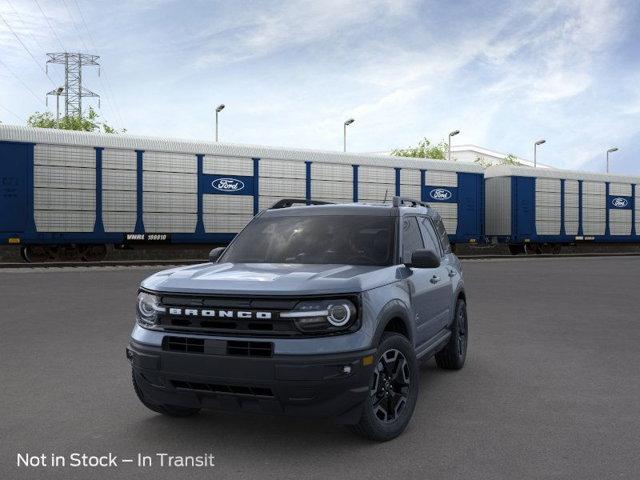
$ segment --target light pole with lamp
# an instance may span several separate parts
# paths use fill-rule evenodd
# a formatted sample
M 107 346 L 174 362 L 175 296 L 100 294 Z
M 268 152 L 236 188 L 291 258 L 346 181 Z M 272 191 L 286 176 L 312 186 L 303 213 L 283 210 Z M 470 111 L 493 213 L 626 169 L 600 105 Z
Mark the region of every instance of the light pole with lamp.
M 218 142 L 218 117 L 220 112 L 225 108 L 225 104 L 221 104 L 216 108 L 215 113 L 215 141 Z
M 546 141 L 547 140 L 541 139 L 534 143 L 534 168 L 538 167 L 537 166 L 537 146 L 540 145 L 544 144 Z
M 346 152 L 346 134 L 347 126 L 352 124 L 355 121 L 352 117 L 344 122 L 343 129 L 343 152 Z
M 618 150 L 618 148 L 616 147 L 612 147 L 606 151 L 606 173 L 609 173 L 609 154 L 614 152 Z
M 459 134 L 460 132 L 460 130 L 453 130 L 455 131 L 450 132 L 448 136 L 448 161 L 452 160 L 451 159 L 451 138 L 454 136 Z

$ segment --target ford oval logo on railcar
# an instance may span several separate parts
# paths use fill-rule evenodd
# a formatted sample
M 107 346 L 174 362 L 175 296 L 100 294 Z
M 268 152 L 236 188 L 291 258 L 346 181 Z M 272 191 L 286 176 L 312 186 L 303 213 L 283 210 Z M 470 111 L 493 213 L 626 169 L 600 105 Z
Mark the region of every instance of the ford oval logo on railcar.
M 627 207 L 629 203 L 627 199 L 620 197 L 616 197 L 611 200 L 612 206 L 616 208 L 623 208 Z
M 226 192 L 237 192 L 243 190 L 245 186 L 244 182 L 238 179 L 232 178 L 218 178 L 220 179 L 213 180 L 211 184 L 213 188 L 219 191 Z
M 442 188 L 434 188 L 429 192 L 429 196 L 434 200 L 439 201 L 444 201 L 448 200 L 452 198 L 452 192 L 446 189 Z

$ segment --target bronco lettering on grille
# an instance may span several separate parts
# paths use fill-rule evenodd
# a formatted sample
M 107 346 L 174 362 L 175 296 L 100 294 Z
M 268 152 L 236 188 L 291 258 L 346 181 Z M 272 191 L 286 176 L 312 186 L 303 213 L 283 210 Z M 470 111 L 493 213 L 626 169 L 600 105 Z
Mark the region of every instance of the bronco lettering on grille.
M 169 315 L 184 316 L 209 317 L 247 319 L 255 319 L 268 320 L 272 318 L 272 312 L 256 311 L 221 310 L 209 309 L 203 309 L 201 310 L 188 308 L 169 307 Z

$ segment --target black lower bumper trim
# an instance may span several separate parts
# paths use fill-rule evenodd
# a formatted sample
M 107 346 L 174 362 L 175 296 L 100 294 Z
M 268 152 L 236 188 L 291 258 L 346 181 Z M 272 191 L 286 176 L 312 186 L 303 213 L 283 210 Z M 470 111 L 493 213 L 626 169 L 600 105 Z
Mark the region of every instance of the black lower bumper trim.
M 362 358 L 375 352 L 370 350 L 353 353 L 309 356 L 295 355 L 277 355 L 262 358 L 169 351 L 154 347 L 131 342 L 127 350 L 127 357 L 131 362 L 137 384 L 147 398 L 158 404 L 197 408 L 206 408 L 276 414 L 327 417 L 334 418 L 343 423 L 354 423 L 359 419 L 361 406 L 368 392 L 372 365 L 363 365 Z

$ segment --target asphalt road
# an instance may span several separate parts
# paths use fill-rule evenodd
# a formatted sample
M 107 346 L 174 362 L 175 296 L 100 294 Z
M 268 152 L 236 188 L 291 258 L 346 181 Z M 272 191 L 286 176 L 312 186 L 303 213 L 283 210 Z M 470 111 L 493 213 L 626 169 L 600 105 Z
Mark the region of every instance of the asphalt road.
M 639 478 L 640 474 L 640 315 L 639 310 L 640 258 L 623 258 L 578 258 L 465 261 L 470 321 L 470 348 L 466 367 L 458 373 L 439 371 L 431 360 L 421 368 L 421 393 L 411 425 L 399 439 L 383 444 L 370 443 L 329 422 L 207 412 L 189 419 L 166 418 L 146 410 L 134 396 L 124 350 L 132 323 L 137 282 L 154 270 L 141 268 L 32 271 L 0 271 L 0 479 L 200 478 L 445 479 Z M 69 455 L 76 452 L 98 455 L 110 452 L 122 458 L 164 452 L 174 455 L 215 454 L 214 468 L 137 467 L 131 464 L 109 469 L 16 467 L 17 453 Z

